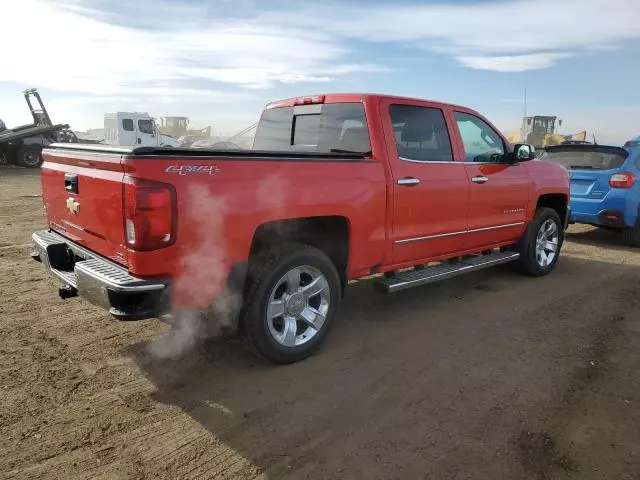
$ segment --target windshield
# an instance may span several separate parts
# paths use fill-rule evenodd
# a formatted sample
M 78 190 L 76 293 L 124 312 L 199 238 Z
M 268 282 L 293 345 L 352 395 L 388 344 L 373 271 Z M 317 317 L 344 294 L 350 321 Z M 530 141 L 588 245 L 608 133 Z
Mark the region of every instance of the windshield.
M 564 166 L 569 169 L 579 169 L 606 170 L 618 168 L 624 163 L 626 156 L 623 150 L 617 151 L 610 151 L 583 149 L 577 150 L 555 150 L 545 152 L 541 158 L 543 160 L 559 164 Z
M 362 103 L 335 103 L 337 104 L 307 105 L 288 107 L 272 108 L 265 111 L 257 127 L 253 149 L 271 151 L 296 151 L 330 153 L 367 153 L 371 149 L 364 109 Z

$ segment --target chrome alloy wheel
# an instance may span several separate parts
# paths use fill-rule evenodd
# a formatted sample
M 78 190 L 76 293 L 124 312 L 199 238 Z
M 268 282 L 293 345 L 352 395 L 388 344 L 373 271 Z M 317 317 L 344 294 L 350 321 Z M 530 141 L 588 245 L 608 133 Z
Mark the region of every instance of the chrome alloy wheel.
M 551 219 L 548 219 L 543 222 L 538 232 L 536 240 L 536 260 L 541 267 L 546 267 L 552 263 L 556 257 L 559 246 L 559 229 L 557 223 Z
M 287 347 L 296 347 L 307 343 L 321 330 L 325 322 L 331 299 L 329 284 L 324 275 L 316 268 L 306 265 L 292 268 L 276 283 L 270 294 L 267 305 L 266 318 L 269 330 L 274 340 L 281 345 Z

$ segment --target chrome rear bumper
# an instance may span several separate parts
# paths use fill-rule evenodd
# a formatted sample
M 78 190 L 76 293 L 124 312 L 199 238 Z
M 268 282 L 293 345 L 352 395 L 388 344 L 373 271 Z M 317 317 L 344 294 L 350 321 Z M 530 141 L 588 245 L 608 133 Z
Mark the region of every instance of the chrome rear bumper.
M 114 316 L 121 319 L 138 319 L 154 317 L 169 312 L 171 303 L 171 282 L 167 280 L 147 280 L 131 276 L 126 269 L 88 250 L 56 233 L 49 230 L 36 231 L 32 236 L 37 252 L 34 257 L 45 265 L 62 283 L 59 295 L 64 298 L 77 295 L 84 297 L 92 303 L 107 309 Z

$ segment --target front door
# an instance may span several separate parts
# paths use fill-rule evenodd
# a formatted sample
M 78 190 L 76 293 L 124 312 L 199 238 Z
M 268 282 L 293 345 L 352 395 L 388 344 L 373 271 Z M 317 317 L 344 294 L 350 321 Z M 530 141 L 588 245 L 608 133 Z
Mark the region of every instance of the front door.
M 465 238 L 465 250 L 493 246 L 500 243 L 515 241 L 524 233 L 529 190 L 529 178 L 525 167 L 517 163 L 511 164 L 507 162 L 507 151 L 505 142 L 495 129 L 481 118 L 469 112 L 453 111 L 465 155 L 464 161 L 466 173 L 469 184 L 469 207 L 468 232 Z
M 151 119 L 137 119 L 136 131 L 137 135 L 137 144 L 144 146 L 157 146 L 159 142 L 158 143 L 158 138 L 155 133 L 154 125 L 154 121 Z
M 415 263 L 461 250 L 466 227 L 469 185 L 463 163 L 454 161 L 448 125 L 443 111 L 435 105 L 424 102 L 385 100 L 381 106 L 384 111 L 386 138 L 395 138 L 395 142 L 387 147 L 393 180 L 393 263 L 397 265 Z

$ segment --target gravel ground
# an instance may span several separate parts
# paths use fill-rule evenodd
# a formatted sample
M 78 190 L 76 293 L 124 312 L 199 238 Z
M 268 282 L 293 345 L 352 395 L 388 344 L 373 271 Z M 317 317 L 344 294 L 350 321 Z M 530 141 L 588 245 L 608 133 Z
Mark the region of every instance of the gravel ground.
M 13 479 L 280 478 L 303 479 L 603 479 L 640 480 L 640 252 L 622 247 L 616 234 L 584 227 L 572 227 L 556 272 L 542 279 L 524 278 L 505 266 L 385 297 L 374 292 L 366 281 L 349 287 L 341 314 L 328 341 L 317 355 L 295 366 L 275 367 L 256 362 L 238 340 L 197 342 L 177 358 L 157 358 L 157 345 L 182 345 L 185 330 L 158 320 L 119 322 L 81 299 L 59 300 L 56 282 L 30 257 L 30 233 L 44 225 L 38 171 L 0 168 L 0 443 L 0 476 Z

